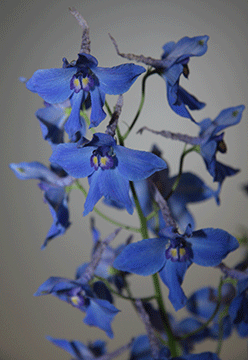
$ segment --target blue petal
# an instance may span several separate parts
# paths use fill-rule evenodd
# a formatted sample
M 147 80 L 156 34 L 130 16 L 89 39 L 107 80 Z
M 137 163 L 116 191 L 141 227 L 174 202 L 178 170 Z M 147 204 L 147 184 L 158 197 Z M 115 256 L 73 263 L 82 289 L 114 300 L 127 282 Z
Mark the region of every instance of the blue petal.
M 233 251 L 239 247 L 237 239 L 225 231 L 220 229 L 208 228 L 193 232 L 192 237 L 188 240 L 192 246 L 193 258 L 193 262 L 199 265 L 204 266 L 215 266 L 219 264 L 229 253 L 229 252 Z
M 121 253 L 116 259 L 113 264 L 116 269 L 133 273 L 145 276 L 153 274 L 159 271 L 164 265 L 166 260 L 165 255 L 165 249 L 167 240 L 163 238 L 154 238 L 152 239 L 145 239 L 141 241 L 131 244 L 127 245 Z
M 173 360 L 221 360 L 215 353 L 209 352 L 204 352 L 199 354 L 195 354 L 183 355 L 183 356 L 178 358 L 178 357 L 173 358 Z
M 159 273 L 162 280 L 169 289 L 169 298 L 175 310 L 177 311 L 185 306 L 187 299 L 181 287 L 186 271 L 191 264 L 189 261 L 185 262 L 174 262 L 167 260 L 164 267 Z
M 90 158 L 95 147 L 88 146 L 86 147 L 78 147 L 76 143 L 69 143 L 63 144 L 58 145 L 50 158 L 51 162 L 59 165 L 69 174 L 74 177 L 77 178 L 85 177 L 90 175 L 94 172 L 94 168 L 90 165 Z
M 68 99 L 73 92 L 70 88 L 70 81 L 73 76 L 76 72 L 76 68 L 64 68 L 58 69 L 45 69 L 36 71 L 31 78 L 27 81 L 26 86 L 29 90 L 36 93 L 40 96 L 47 102 L 51 104 L 60 103 Z
M 69 341 L 65 339 L 56 339 L 49 336 L 45 337 L 55 345 L 68 352 L 74 357 L 77 357 L 75 358 L 79 359 L 79 356 L 83 358 L 84 357 L 88 359 L 94 359 L 94 355 L 89 349 L 89 348 L 82 343 L 78 341 Z
M 213 128 L 212 136 L 216 135 L 218 133 L 227 127 L 235 125 L 239 123 L 241 119 L 243 111 L 244 111 L 245 107 L 244 105 L 240 105 L 240 106 L 228 108 L 221 111 L 221 112 L 211 124 L 214 129 Z
M 80 70 L 80 67 L 89 67 L 91 69 L 95 69 L 97 67 L 98 63 L 97 59 L 91 55 L 89 54 L 84 53 L 80 53 L 79 55 L 78 53 L 78 59 L 76 65 Z
M 115 147 L 116 146 L 116 142 L 112 136 L 102 133 L 95 133 L 92 138 L 92 140 L 84 147 L 93 146 L 97 147 L 104 146 L 110 146 Z
M 38 289 L 35 293 L 34 296 L 38 296 L 45 295 L 58 292 L 63 290 L 64 291 L 73 289 L 76 286 L 74 282 L 65 278 L 57 277 L 51 277 L 45 281 Z
M 174 112 L 179 115 L 183 117 L 188 118 L 193 121 L 194 121 L 188 110 L 186 108 L 184 104 L 180 99 L 178 95 L 178 90 L 179 86 L 178 82 L 173 86 L 171 86 L 167 81 L 167 97 L 169 105 Z
M 216 160 L 215 167 L 215 174 L 210 174 L 214 177 L 213 181 L 218 181 L 216 182 L 222 183 L 224 180 L 226 176 L 232 176 L 239 172 L 240 171 L 239 169 L 235 169 L 231 167 L 221 163 L 217 161 Z
M 100 185 L 102 172 L 100 168 L 99 170 L 94 172 L 88 179 L 90 186 L 89 190 L 84 206 L 84 210 L 83 214 L 84 216 L 88 215 L 88 213 L 92 211 L 95 205 L 100 199 L 103 195 L 100 190 Z
M 93 91 L 90 92 L 91 96 L 91 101 L 92 107 L 90 119 L 91 123 L 89 128 L 98 126 L 105 118 L 106 116 L 106 114 L 102 108 L 103 108 L 105 100 L 105 94 L 96 86 Z
M 22 180 L 33 179 L 38 179 L 42 181 L 47 182 L 54 184 L 58 181 L 58 176 L 45 166 L 42 164 L 38 162 L 22 162 L 17 164 L 12 162 L 9 166 L 14 172 L 17 177 Z
M 180 85 L 177 93 L 178 97 L 183 104 L 188 106 L 190 110 L 199 110 L 203 108 L 206 104 L 202 102 L 200 102 L 197 98 L 190 94 L 183 88 Z
M 129 181 L 118 173 L 117 169 L 110 169 L 108 170 L 103 170 L 100 181 L 99 185 L 101 194 L 107 199 L 111 199 L 123 204 L 126 208 L 129 214 L 133 214 L 133 205 L 131 199 L 129 195 Z M 98 170 L 102 171 L 101 169 Z
M 212 315 L 216 309 L 217 303 L 213 301 L 211 301 L 211 295 L 217 296 L 218 295 L 216 289 L 214 289 L 210 287 L 204 287 L 194 292 L 190 297 L 187 302 L 187 310 L 196 315 L 205 319 L 209 319 Z
M 93 70 L 98 78 L 100 83 L 100 89 L 106 94 L 110 94 L 115 95 L 122 94 L 129 90 L 129 89 L 139 75 L 146 71 L 144 67 L 138 65 L 132 64 L 123 64 L 118 66 L 110 68 L 103 68 L 99 67 Z
M 116 156 L 117 154 L 118 164 L 117 168 L 121 175 L 129 180 L 133 181 L 145 179 L 157 171 L 165 169 L 167 165 L 164 160 L 153 154 L 148 152 L 136 150 L 129 149 L 122 146 L 117 145 L 115 148 Z
M 79 131 L 82 129 L 82 124 L 80 114 L 81 103 L 83 102 L 85 97 L 85 92 L 83 91 L 78 92 L 80 93 L 74 93 L 71 99 L 71 103 L 72 109 L 70 115 L 67 120 L 64 127 L 65 130 L 69 136 L 70 139 Z
M 107 335 L 111 338 L 115 337 L 111 328 L 111 323 L 113 320 L 115 316 L 119 311 L 116 307 L 107 301 L 106 300 L 96 299 L 91 299 L 90 301 L 90 305 L 87 307 L 86 316 L 84 319 L 84 323 L 90 326 L 94 326 L 98 327 L 106 332 Z
M 67 117 L 67 115 L 65 112 L 65 108 L 61 106 L 57 106 L 49 105 L 45 107 L 37 110 L 36 114 L 35 114 L 38 119 L 40 122 L 43 138 L 53 144 L 58 144 L 63 142 L 63 126 L 65 121 Z
M 164 45 L 164 51 L 168 52 L 169 51 L 170 51 L 166 58 L 165 59 L 165 66 L 168 67 L 172 65 L 173 63 L 177 62 L 182 62 L 192 56 L 200 56 L 204 55 L 207 50 L 207 42 L 209 38 L 206 34 L 205 36 L 198 36 L 190 38 L 188 37 L 184 37 L 177 42 L 174 46 L 170 43 Z

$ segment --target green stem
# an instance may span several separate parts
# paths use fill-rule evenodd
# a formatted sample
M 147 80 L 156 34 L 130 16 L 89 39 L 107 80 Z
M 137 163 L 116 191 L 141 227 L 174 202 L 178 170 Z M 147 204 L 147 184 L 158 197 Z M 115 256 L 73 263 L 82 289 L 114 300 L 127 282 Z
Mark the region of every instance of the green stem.
M 139 107 L 137 112 L 133 121 L 126 132 L 123 136 L 123 141 L 125 140 L 131 131 L 135 124 L 138 119 L 139 116 L 143 107 L 145 99 L 145 87 L 147 78 L 157 72 L 156 70 L 151 70 L 149 68 L 143 78 L 142 83 L 142 88 L 141 99 Z
M 140 232 L 140 229 L 118 222 L 113 219 L 109 217 L 103 213 L 98 209 L 95 207 L 94 206 L 94 211 L 105 220 L 116 226 L 121 227 L 124 229 L 138 233 Z M 75 182 L 75 183 L 78 189 L 83 193 L 86 198 L 87 196 L 87 192 L 84 188 L 77 179 Z
M 187 154 L 193 151 L 196 151 L 197 147 L 198 146 L 194 146 L 186 150 L 186 144 L 185 144 L 183 152 L 180 158 L 179 170 L 178 175 L 174 182 L 170 192 L 169 193 L 166 197 L 166 200 L 168 200 L 173 193 L 174 193 L 176 189 L 179 184 L 180 179 L 182 174 L 183 166 L 184 159 Z

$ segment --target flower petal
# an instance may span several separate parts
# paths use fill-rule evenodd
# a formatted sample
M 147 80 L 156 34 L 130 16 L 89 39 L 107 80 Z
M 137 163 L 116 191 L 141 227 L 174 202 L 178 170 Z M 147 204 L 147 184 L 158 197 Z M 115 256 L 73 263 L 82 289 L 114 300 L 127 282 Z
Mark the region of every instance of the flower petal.
M 99 168 L 99 171 L 95 171 L 88 179 L 90 186 L 88 194 L 84 205 L 84 209 L 83 216 L 85 216 L 90 212 L 92 211 L 95 205 L 100 199 L 103 195 L 100 190 L 100 187 L 99 187 L 101 180 L 101 175 L 102 173 Z
M 129 180 L 133 181 L 145 179 L 151 175 L 155 172 L 167 168 L 167 165 L 164 160 L 153 154 L 148 152 L 130 149 L 117 145 L 115 148 L 116 156 L 117 154 L 118 164 L 117 168 L 121 175 Z
M 70 81 L 72 77 L 76 72 L 76 68 L 66 68 L 56 69 L 58 68 L 51 69 L 47 69 L 37 70 L 29 80 L 27 81 L 26 86 L 29 90 L 36 93 L 40 96 L 47 102 L 52 104 L 56 103 L 60 103 L 68 99 L 73 92 L 70 88 Z
M 145 239 L 141 241 L 131 244 L 127 245 L 121 253 L 116 259 L 113 264 L 116 269 L 145 276 L 153 274 L 159 271 L 163 266 L 166 260 L 165 257 L 165 249 L 167 240 L 163 238 L 155 238 L 151 239 Z
M 229 253 L 229 252 L 233 251 L 239 247 L 237 239 L 225 231 L 220 229 L 207 228 L 193 232 L 192 237 L 188 241 L 192 244 L 193 262 L 202 266 L 215 266 L 219 264 Z
M 103 109 L 104 104 L 105 100 L 105 95 L 98 86 L 96 86 L 93 91 L 90 92 L 91 96 L 91 101 L 92 107 L 90 119 L 91 123 L 89 127 L 89 128 L 98 126 L 105 118 L 106 116 L 106 114 Z
M 169 298 L 175 310 L 177 311 L 185 306 L 187 299 L 181 287 L 186 271 L 191 264 L 189 261 L 185 262 L 174 262 L 167 260 L 164 267 L 159 273 L 162 280 L 169 290 Z
M 123 64 L 118 66 L 110 68 L 106 68 L 98 67 L 94 70 L 94 72 L 98 78 L 100 83 L 100 89 L 106 94 L 118 95 L 124 93 L 129 90 L 129 89 L 139 75 L 146 71 L 144 67 L 138 65 L 132 64 Z
M 83 127 L 81 121 L 80 112 L 81 104 L 84 100 L 85 96 L 85 92 L 83 91 L 78 92 L 80 93 L 74 93 L 71 99 L 71 103 L 72 109 L 70 115 L 67 120 L 64 127 L 65 130 L 69 136 L 70 140 L 76 133 L 76 132 L 80 131 Z
M 90 158 L 95 147 L 80 147 L 75 143 L 68 143 L 66 144 L 62 144 L 58 145 L 50 158 L 51 162 L 59 165 L 69 174 L 74 177 L 77 178 L 85 177 L 90 175 L 94 172 L 94 168 L 92 167 L 90 162 Z

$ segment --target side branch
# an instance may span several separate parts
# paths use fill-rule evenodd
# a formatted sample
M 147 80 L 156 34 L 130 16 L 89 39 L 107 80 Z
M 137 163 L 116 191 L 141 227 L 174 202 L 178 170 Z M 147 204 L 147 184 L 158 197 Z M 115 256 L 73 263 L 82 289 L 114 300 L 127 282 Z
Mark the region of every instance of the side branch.
M 69 8 L 70 13 L 75 17 L 78 22 L 79 25 L 82 29 L 83 30 L 82 35 L 82 39 L 80 53 L 83 53 L 90 54 L 90 42 L 89 31 L 89 27 L 87 23 L 81 14 L 73 7 L 71 8 Z
M 155 67 L 157 69 L 163 68 L 164 70 L 164 62 L 161 60 L 154 59 L 150 57 L 146 57 L 142 55 L 137 55 L 129 53 L 128 54 L 122 53 L 119 50 L 116 40 L 109 34 L 109 36 L 115 48 L 118 55 L 122 57 L 132 61 L 141 62 L 149 66 Z

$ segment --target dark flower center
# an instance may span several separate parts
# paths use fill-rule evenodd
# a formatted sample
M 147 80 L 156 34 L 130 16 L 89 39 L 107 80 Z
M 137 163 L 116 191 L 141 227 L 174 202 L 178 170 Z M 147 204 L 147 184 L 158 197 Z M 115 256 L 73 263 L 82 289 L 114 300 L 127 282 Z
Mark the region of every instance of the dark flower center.
M 93 89 L 95 85 L 95 81 L 93 77 L 89 72 L 90 71 L 82 71 L 80 70 L 73 76 L 70 82 L 70 89 L 77 93 L 82 90 L 87 91 L 87 92 Z
M 165 250 L 166 259 L 170 259 L 172 262 L 176 262 L 178 261 L 183 262 L 189 259 L 190 257 L 190 249 L 187 242 L 184 238 L 178 237 L 174 238 L 176 239 L 172 239 L 171 238 L 169 247 Z
M 117 159 L 112 147 L 99 147 L 98 149 L 94 150 L 92 155 L 90 159 L 91 166 L 97 171 L 99 167 L 104 170 L 109 169 L 115 168 L 117 164 Z

